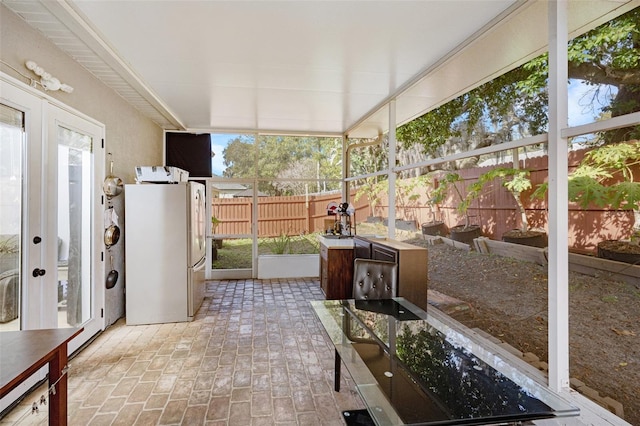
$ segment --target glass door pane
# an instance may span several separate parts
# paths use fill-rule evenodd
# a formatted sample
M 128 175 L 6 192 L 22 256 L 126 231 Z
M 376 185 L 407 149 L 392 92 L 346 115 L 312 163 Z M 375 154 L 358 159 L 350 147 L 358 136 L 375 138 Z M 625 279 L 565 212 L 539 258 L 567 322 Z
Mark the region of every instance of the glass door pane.
M 46 294 L 43 304 L 46 320 L 58 327 L 83 327 L 83 332 L 71 341 L 68 348 L 70 353 L 104 328 L 104 267 L 111 261 L 105 251 L 104 236 L 105 228 L 102 184 L 104 179 L 104 150 L 101 143 L 104 132 L 103 126 L 57 107 L 50 106 L 48 112 L 49 121 L 48 144 L 48 168 L 46 172 L 46 207 L 45 211 L 46 233 L 43 237 L 47 251 L 46 259 L 42 262 L 47 272 L 47 279 L 40 284 Z
M 21 270 L 20 272 L 21 258 L 22 212 L 23 152 L 25 131 L 24 130 L 24 116 L 23 112 L 0 103 L 0 331 L 18 330 L 21 328 L 20 319 Z
M 58 126 L 58 165 L 57 169 L 58 179 L 57 251 L 58 273 L 58 327 L 78 326 L 88 320 L 91 314 L 91 242 L 92 154 L 92 139 L 87 135 Z

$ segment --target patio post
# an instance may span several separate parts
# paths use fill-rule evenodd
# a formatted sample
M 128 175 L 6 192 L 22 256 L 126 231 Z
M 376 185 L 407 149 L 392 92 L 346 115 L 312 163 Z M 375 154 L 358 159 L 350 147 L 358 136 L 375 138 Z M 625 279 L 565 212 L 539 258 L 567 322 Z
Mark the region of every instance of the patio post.
M 350 176 L 350 172 L 349 168 L 351 162 L 347 161 L 349 153 L 348 152 L 348 141 L 347 137 L 343 133 L 342 140 L 342 183 L 342 199 L 346 202 L 350 202 L 350 181 L 346 181 L 345 179 Z
M 389 102 L 389 130 L 388 137 L 389 143 L 388 162 L 388 181 L 389 185 L 388 194 L 388 236 L 391 240 L 395 238 L 396 230 L 395 224 L 396 212 L 395 206 L 396 200 L 395 192 L 396 184 L 396 174 L 395 170 L 396 164 L 396 101 L 394 99 Z
M 552 390 L 559 391 L 569 387 L 569 338 L 568 315 L 569 304 L 568 289 L 568 149 L 567 138 L 562 136 L 561 129 L 568 127 L 568 59 L 567 0 L 558 0 L 548 2 L 549 34 L 549 113 L 548 149 L 549 157 L 549 185 L 548 200 L 549 212 L 548 216 L 549 226 L 548 303 L 549 385 Z

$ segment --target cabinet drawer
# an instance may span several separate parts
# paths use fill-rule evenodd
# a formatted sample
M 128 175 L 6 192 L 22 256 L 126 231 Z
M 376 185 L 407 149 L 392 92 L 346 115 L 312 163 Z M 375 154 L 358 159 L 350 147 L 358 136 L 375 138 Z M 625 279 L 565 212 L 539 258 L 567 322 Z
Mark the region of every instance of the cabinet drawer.
M 354 246 L 355 258 L 361 258 L 368 259 L 372 258 L 371 247 L 372 246 L 371 242 L 361 238 L 355 237 L 354 240 Z
M 377 260 L 385 261 L 394 263 L 398 264 L 398 251 L 394 249 L 379 245 L 374 243 L 372 246 L 372 259 Z

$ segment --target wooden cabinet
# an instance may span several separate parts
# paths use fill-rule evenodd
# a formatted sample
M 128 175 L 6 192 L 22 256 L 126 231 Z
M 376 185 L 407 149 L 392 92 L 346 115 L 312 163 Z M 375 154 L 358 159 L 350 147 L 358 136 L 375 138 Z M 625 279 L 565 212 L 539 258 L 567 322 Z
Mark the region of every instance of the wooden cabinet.
M 320 243 L 320 283 L 326 299 L 348 299 L 352 298 L 354 251 L 353 246 L 329 246 Z
M 363 237 L 355 236 L 354 239 L 354 249 L 355 253 L 354 254 L 355 258 L 361 258 L 370 259 L 372 258 L 371 253 L 371 241 Z
M 372 255 L 374 259 L 382 260 L 395 261 L 398 265 L 398 296 L 405 298 L 424 310 L 427 310 L 428 264 L 428 252 L 426 248 L 406 243 L 393 240 L 386 240 L 382 242 L 372 241 Z
M 384 239 L 368 239 L 359 237 L 354 240 L 356 257 L 368 258 L 396 263 L 398 266 L 398 292 L 397 296 L 403 297 L 423 309 L 427 310 L 428 264 L 428 252 L 426 248 L 416 246 L 406 243 L 394 240 Z M 369 255 L 367 256 L 367 246 Z
M 320 277 L 321 287 L 327 299 L 348 299 L 352 298 L 353 272 L 353 266 L 354 258 L 366 258 L 396 263 L 398 267 L 398 291 L 397 296 L 403 297 L 423 309 L 427 310 L 428 264 L 428 254 L 427 249 L 399 241 L 380 238 L 367 238 L 356 236 L 350 244 L 334 246 L 330 241 L 321 241 L 320 248 Z
M 381 244 L 373 243 L 371 251 L 371 258 L 375 260 L 385 261 L 398 264 L 399 262 L 399 252 L 397 249 L 391 248 Z

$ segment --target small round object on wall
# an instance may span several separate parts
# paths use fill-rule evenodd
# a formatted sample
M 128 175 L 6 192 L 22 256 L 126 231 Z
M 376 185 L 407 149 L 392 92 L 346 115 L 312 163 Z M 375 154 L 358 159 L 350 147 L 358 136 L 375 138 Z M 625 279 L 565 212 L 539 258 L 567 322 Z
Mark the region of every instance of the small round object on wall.
M 116 225 L 112 225 L 105 229 L 104 242 L 108 249 L 109 248 L 114 245 L 119 241 L 120 235 L 120 228 Z
M 124 184 L 121 178 L 113 175 L 113 160 L 110 163 L 110 173 L 105 179 L 103 183 L 103 191 L 109 200 L 114 197 L 119 195 L 122 192 Z

